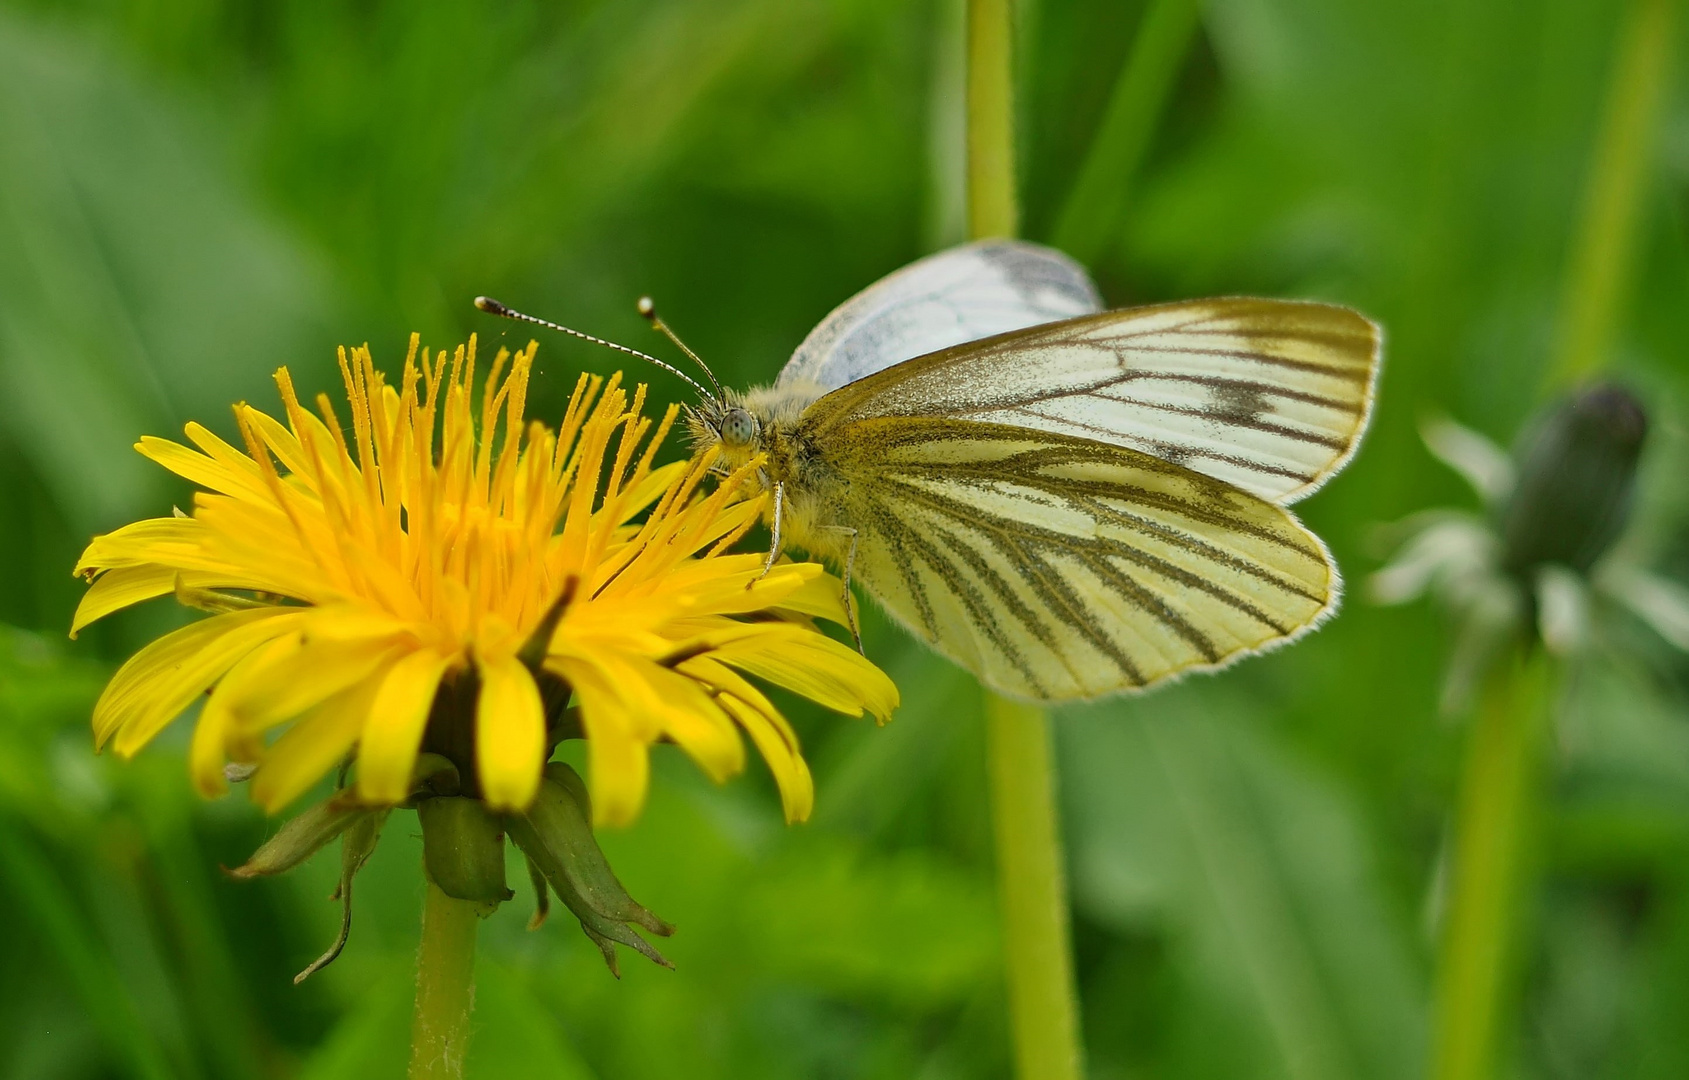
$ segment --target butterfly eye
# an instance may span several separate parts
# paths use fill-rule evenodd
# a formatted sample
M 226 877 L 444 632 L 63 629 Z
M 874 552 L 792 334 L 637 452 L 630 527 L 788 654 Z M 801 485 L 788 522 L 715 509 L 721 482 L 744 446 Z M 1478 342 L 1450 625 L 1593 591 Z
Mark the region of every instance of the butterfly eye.
M 736 408 L 728 411 L 721 421 L 720 434 L 722 441 L 729 446 L 743 446 L 752 442 L 757 435 L 757 422 L 746 410 Z

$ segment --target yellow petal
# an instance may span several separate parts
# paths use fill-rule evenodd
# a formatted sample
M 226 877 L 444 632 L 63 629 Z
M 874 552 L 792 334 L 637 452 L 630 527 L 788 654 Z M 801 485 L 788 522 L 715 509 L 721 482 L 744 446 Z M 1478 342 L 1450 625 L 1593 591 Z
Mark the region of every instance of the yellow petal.
M 688 536 L 689 549 L 684 552 L 689 555 L 699 552 L 731 533 L 745 527 L 762 514 L 763 499 L 752 499 L 742 502 L 730 503 L 697 532 Z
M 135 447 L 141 454 L 200 487 L 238 497 L 267 499 L 269 495 L 256 465 L 244 457 L 219 461 L 169 440 L 147 436 L 141 439 Z M 244 462 L 244 468 L 234 464 L 235 459 Z
M 642 511 L 653 503 L 686 472 L 690 462 L 681 460 L 654 469 L 628 492 L 626 504 L 623 508 L 628 518 Z
M 843 612 L 838 600 L 839 585 L 819 564 L 783 562 L 763 574 L 764 555 L 718 557 L 686 562 L 643 584 L 643 588 L 627 590 L 629 594 L 660 605 L 675 614 L 677 608 L 690 613 L 747 614 L 791 603 L 822 605 L 817 613 L 842 620 Z M 821 596 L 802 592 L 805 585 L 820 577 L 832 583 L 833 600 L 829 606 Z
M 230 702 L 251 681 L 283 658 L 297 652 L 301 644 L 298 634 L 283 634 L 253 650 L 234 664 L 213 690 L 196 724 L 190 750 L 189 766 L 196 788 L 206 797 L 216 797 L 228 790 L 223 768 L 227 758 L 227 742 L 231 725 Z
M 622 733 L 600 729 L 598 734 L 590 735 L 588 742 L 588 756 L 594 826 L 627 826 L 636 819 L 643 805 L 649 783 L 648 752 L 644 744 Z
M 321 616 L 308 620 L 296 649 L 277 658 L 264 670 L 248 677 L 228 696 L 228 708 L 240 729 L 249 735 L 259 733 L 300 714 L 341 691 L 366 679 L 389 664 L 397 645 L 391 636 L 364 640 L 326 642 L 317 640 L 311 632 Z
M 594 673 L 584 670 L 572 684 L 580 701 L 583 727 L 587 736 L 589 772 L 595 826 L 628 824 L 636 817 L 643 804 L 649 781 L 649 767 L 646 744 L 633 733 L 635 726 L 618 696 Z
M 314 476 L 310 458 L 301 441 L 287 427 L 268 415 L 253 408 L 247 415 L 265 444 L 292 474 L 304 476 Z M 308 412 L 300 412 L 301 417 L 318 442 L 319 449 L 326 450 L 334 446 L 332 436 L 320 420 Z
M 843 602 L 843 587 L 839 578 L 823 573 L 810 578 L 797 589 L 778 601 L 774 606 L 780 610 L 815 617 L 824 618 L 840 625 L 849 625 Z
M 678 670 L 719 692 L 721 704 L 745 730 L 767 762 L 780 790 L 788 822 L 806 820 L 813 805 L 813 783 L 808 768 L 801 755 L 799 738 L 786 719 L 766 696 L 741 675 L 706 654 L 682 662 Z
M 748 733 L 767 763 L 780 791 L 785 818 L 788 824 L 808 820 L 813 808 L 814 792 L 812 776 L 788 727 L 771 723 L 770 718 L 757 709 L 731 695 L 722 695 L 720 703 Z
M 745 760 L 743 743 L 731 719 L 694 681 L 652 664 L 649 686 L 670 706 L 662 715 L 663 732 L 685 751 L 718 784 L 743 771 Z
M 522 811 L 532 803 L 541 780 L 545 754 L 545 716 L 539 691 L 528 669 L 512 655 L 478 662 L 481 684 L 476 711 L 476 746 L 479 780 L 483 797 L 492 809 L 500 811 Z
M 416 651 L 395 662 L 381 682 L 364 727 L 359 757 L 358 793 L 369 803 L 395 804 L 407 798 L 414 765 L 435 693 L 451 659 L 435 650 L 424 648 Z
M 396 567 L 362 546 L 353 545 L 347 550 L 348 562 L 359 574 L 370 597 L 380 608 L 401 618 L 420 622 L 427 619 L 428 615 L 410 582 Z
M 245 453 L 231 445 L 197 422 L 190 421 L 184 427 L 184 433 L 202 452 L 231 473 L 250 475 L 259 486 L 264 500 L 269 498 L 268 491 L 257 463 Z
M 252 798 L 268 813 L 277 813 L 310 788 L 351 750 L 368 720 L 384 672 L 378 672 L 362 682 L 322 702 L 296 723 L 269 749 L 252 781 Z
M 599 701 L 613 695 L 617 714 L 627 717 L 628 733 L 647 744 L 665 736 L 677 743 L 717 782 L 743 771 L 744 748 L 733 725 L 696 682 L 645 659 L 621 656 L 609 649 L 598 649 L 564 667 L 566 680 L 580 692 L 583 685 L 608 687 L 594 698 Z M 583 698 L 583 711 L 590 707 Z
M 221 528 L 207 517 L 207 507 L 242 505 L 224 496 L 197 496 L 196 511 L 200 516 L 146 519 L 93 539 L 80 558 L 75 573 L 166 566 L 190 575 L 203 574 L 217 587 L 238 588 L 302 597 L 313 595 L 300 589 L 299 580 L 321 580 L 320 570 L 287 557 L 292 535 L 279 535 L 273 521 L 254 524 L 249 514 L 232 528 Z M 231 543 L 231 537 L 259 537 L 258 546 L 243 551 L 240 541 Z M 277 575 L 290 568 L 295 573 L 293 578 Z
M 96 704 L 93 722 L 97 746 L 116 735 L 115 750 L 126 758 L 137 752 L 160 730 L 248 652 L 272 638 L 296 628 L 303 612 L 281 608 L 257 608 L 217 615 L 192 624 L 155 641 L 131 658 L 115 675 Z
M 149 564 L 109 570 L 101 574 L 84 595 L 74 615 L 70 636 L 74 639 L 82 629 L 109 614 L 140 602 L 173 592 L 179 577 L 188 588 L 210 588 L 222 583 L 203 573 L 182 571 L 170 566 Z
M 396 618 L 390 614 L 365 606 L 353 604 L 317 605 L 314 615 L 307 625 L 306 636 L 311 642 L 321 644 L 356 645 L 379 639 L 395 640 L 415 633 L 418 628 L 417 623 Z
M 205 524 L 195 519 L 171 517 L 144 519 L 93 539 L 83 553 L 74 571 L 79 574 L 95 570 L 158 564 L 178 565 L 181 561 L 202 559 L 203 545 L 208 535 Z
M 711 654 L 720 661 L 792 691 L 842 713 L 859 716 L 865 709 L 881 721 L 887 720 L 899 702 L 898 689 L 886 675 L 853 650 L 818 633 L 792 626 L 774 624 L 761 627 L 763 632 L 728 644 Z

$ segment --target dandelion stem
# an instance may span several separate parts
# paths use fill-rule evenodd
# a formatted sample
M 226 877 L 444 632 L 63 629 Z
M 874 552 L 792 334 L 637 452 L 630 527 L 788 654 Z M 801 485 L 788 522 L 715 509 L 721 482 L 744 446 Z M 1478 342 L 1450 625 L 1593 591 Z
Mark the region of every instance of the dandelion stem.
M 413 1025 L 409 1080 L 457 1080 L 463 1076 L 473 1001 L 473 960 L 479 917 L 474 903 L 449 897 L 430 880 L 427 885 L 417 969 L 417 988 Z
M 1049 716 L 1041 709 L 988 696 L 986 705 L 988 770 L 996 845 L 1008 996 L 1018 1075 L 1024 1080 L 1077 1080 L 1084 1073 L 1072 963 L 1064 862 L 1057 819 Z M 972 238 L 1016 235 L 1019 222 L 1016 197 L 1011 48 L 1013 31 L 1010 0 L 969 0 L 967 12 L 967 164 L 969 228 Z
M 988 752 L 1008 991 L 1018 1075 L 1025 1080 L 1075 1080 L 1084 1074 L 1072 966 L 1064 863 L 1058 828 L 1049 718 L 1045 710 L 992 696 L 987 699 Z
M 1635 267 L 1639 235 L 1638 225 L 1667 79 L 1679 0 L 1632 0 L 1619 29 L 1604 110 L 1590 160 L 1586 191 L 1563 286 L 1560 333 L 1551 374 L 1551 383 L 1562 386 L 1586 379 L 1607 363 Z
M 967 178 L 969 231 L 972 238 L 1015 236 L 1019 226 L 1015 170 L 1013 95 L 1011 60 L 1012 24 L 1010 0 L 969 0 L 967 15 Z
M 1510 988 L 1512 964 L 1526 910 L 1538 778 L 1549 703 L 1553 664 L 1538 648 L 1528 659 L 1519 649 L 1498 664 L 1485 685 L 1469 739 L 1449 865 L 1448 898 L 1440 945 L 1432 1069 L 1432 1080 L 1487 1080 L 1496 1074 L 1495 1061 Z

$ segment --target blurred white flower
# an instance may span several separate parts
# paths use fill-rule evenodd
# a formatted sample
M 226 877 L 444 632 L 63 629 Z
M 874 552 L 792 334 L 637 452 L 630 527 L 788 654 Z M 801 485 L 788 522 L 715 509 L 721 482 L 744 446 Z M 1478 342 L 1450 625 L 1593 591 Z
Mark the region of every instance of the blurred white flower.
M 1431 454 L 1469 481 L 1484 506 L 1480 513 L 1441 507 L 1416 514 L 1394 527 L 1401 540 L 1392 559 L 1368 580 L 1368 594 L 1376 604 L 1399 605 L 1429 594 L 1450 611 L 1458 623 L 1442 697 L 1444 711 L 1457 712 L 1469 704 L 1479 677 L 1499 648 L 1520 633 L 1534 635 L 1553 655 L 1579 657 L 1601 641 L 1610 610 L 1624 610 L 1679 650 L 1689 651 L 1689 589 L 1638 564 L 1633 554 L 1615 545 L 1629 519 L 1636 469 L 1647 427 L 1641 404 L 1622 388 L 1603 384 L 1554 406 L 1528 433 L 1516 458 L 1477 432 L 1442 417 L 1423 422 L 1420 433 Z

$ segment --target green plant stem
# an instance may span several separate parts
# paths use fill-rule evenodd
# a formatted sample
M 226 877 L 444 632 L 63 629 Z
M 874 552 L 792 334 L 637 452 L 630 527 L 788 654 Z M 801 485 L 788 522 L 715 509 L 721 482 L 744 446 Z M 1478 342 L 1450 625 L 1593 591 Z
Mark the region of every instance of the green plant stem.
M 1042 709 L 992 696 L 987 696 L 987 743 L 1008 993 L 1018 1076 L 1025 1080 L 1076 1080 L 1084 1074 L 1072 964 L 1064 862 L 1058 827 L 1049 715 Z
M 1499 1037 L 1511 989 L 1513 961 L 1527 905 L 1540 767 L 1550 699 L 1552 663 L 1538 648 L 1527 658 L 1521 650 L 1499 663 L 1486 682 L 1469 739 L 1456 816 L 1438 968 L 1431 1077 L 1435 1080 L 1488 1080 L 1495 1075 Z
M 1196 0 L 1151 0 L 1133 37 L 1130 53 L 1120 72 L 1102 120 L 1053 231 L 1053 243 L 1084 263 L 1094 263 L 1115 235 L 1125 208 L 1128 191 L 1201 20 Z
M 1011 55 L 1013 31 L 1010 0 L 969 0 L 967 14 L 967 171 L 969 236 L 976 238 L 1016 236 L 1019 227 L 1013 125 L 1013 89 Z
M 473 979 L 474 948 L 479 919 L 474 903 L 449 897 L 430 880 L 427 887 L 417 967 L 417 989 L 413 1022 L 409 1080 L 457 1080 L 463 1076 L 474 990 Z
M 1488 1080 L 1496 1074 L 1501 1035 L 1506 1029 L 1521 923 L 1528 914 L 1532 879 L 1530 857 L 1552 677 L 1550 660 L 1539 654 L 1529 661 L 1515 660 L 1490 675 L 1469 742 L 1456 819 L 1446 915 L 1438 963 L 1431 1080 Z M 1563 286 L 1561 329 L 1546 384 L 1553 390 L 1588 379 L 1610 361 L 1614 336 L 1636 267 L 1639 218 L 1668 71 L 1679 0 L 1631 0 L 1620 25 L 1602 119 L 1591 157 L 1588 184 Z
M 988 773 L 995 835 L 1008 997 L 1018 1076 L 1025 1080 L 1076 1080 L 1084 1074 L 1073 972 L 1064 862 L 1058 825 L 1050 721 L 1044 709 L 986 696 Z M 1018 228 L 1013 121 L 1012 16 L 1009 0 L 969 0 L 967 11 L 967 165 L 969 227 L 972 238 L 1016 235 Z
M 1639 235 L 1638 224 L 1664 96 L 1680 0 L 1631 0 L 1619 31 L 1602 119 L 1592 154 L 1586 191 L 1563 287 L 1560 333 L 1551 374 L 1551 386 L 1565 386 L 1586 379 L 1606 363 L 1634 272 Z

